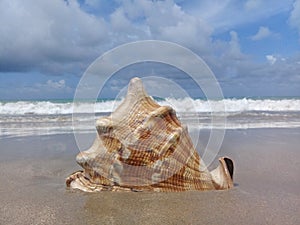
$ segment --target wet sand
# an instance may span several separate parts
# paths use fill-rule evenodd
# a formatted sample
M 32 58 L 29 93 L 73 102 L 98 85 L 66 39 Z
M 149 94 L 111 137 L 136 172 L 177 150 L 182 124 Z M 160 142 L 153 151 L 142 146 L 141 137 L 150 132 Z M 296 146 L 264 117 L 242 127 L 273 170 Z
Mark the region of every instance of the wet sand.
M 193 191 L 178 193 L 113 193 L 107 192 L 91 194 L 68 190 L 65 187 L 65 178 L 71 173 L 79 169 L 75 161 L 75 156 L 79 151 L 74 139 L 73 135 L 60 135 L 8 138 L 0 139 L 0 224 L 300 224 L 300 138 L 300 129 L 251 129 L 247 130 L 227 130 L 219 156 L 228 155 L 234 160 L 236 168 L 234 178 L 235 187 L 228 191 L 211 191 L 203 192 Z M 208 133 L 201 131 L 202 144 L 207 141 Z

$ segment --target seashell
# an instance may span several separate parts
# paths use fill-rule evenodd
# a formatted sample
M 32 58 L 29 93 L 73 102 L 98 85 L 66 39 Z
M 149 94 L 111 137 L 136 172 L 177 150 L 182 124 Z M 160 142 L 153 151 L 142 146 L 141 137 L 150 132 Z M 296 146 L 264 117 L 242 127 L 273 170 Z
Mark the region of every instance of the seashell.
M 205 167 L 199 155 L 195 149 L 186 127 L 182 125 L 176 116 L 176 112 L 170 107 L 166 106 L 161 106 L 152 99 L 145 91 L 142 83 L 139 78 L 133 78 L 129 84 L 128 91 L 126 97 L 120 106 L 109 116 L 98 119 L 96 123 L 97 132 L 97 136 L 93 144 L 88 150 L 80 152 L 76 157 L 76 161 L 84 170 L 73 173 L 66 180 L 67 187 L 88 192 L 111 191 L 157 191 L 161 192 L 172 191 L 228 189 L 233 187 L 233 161 L 227 157 L 219 158 L 220 165 L 211 172 Z

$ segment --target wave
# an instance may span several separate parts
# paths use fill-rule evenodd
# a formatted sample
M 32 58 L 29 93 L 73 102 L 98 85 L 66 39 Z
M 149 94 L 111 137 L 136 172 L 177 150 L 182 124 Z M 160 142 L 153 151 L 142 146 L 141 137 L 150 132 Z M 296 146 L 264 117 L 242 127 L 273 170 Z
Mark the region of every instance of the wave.
M 185 98 L 181 99 L 167 98 L 158 101 L 162 105 L 168 105 L 173 107 L 178 112 L 186 112 L 190 113 L 197 112 L 218 112 L 237 113 L 253 111 L 278 112 L 285 111 L 300 111 L 300 99 L 247 99 L 249 98 L 239 99 L 208 100 Z M 26 115 L 30 114 L 39 115 L 57 115 L 72 114 L 73 112 L 80 113 L 108 113 L 113 111 L 123 100 L 107 100 L 105 101 L 100 101 L 95 103 L 91 102 L 65 102 L 43 101 L 28 101 L 6 102 L 0 102 L 0 115 Z
M 276 100 L 268 99 L 258 100 L 243 98 L 245 99 L 224 99 L 219 101 L 215 100 L 208 101 L 199 99 L 193 99 L 185 98 L 183 99 L 165 99 L 168 101 L 165 103 L 171 103 L 174 107 L 176 109 L 180 112 L 238 112 L 261 111 L 270 111 L 274 112 L 281 111 L 300 111 L 300 99 L 284 99 Z

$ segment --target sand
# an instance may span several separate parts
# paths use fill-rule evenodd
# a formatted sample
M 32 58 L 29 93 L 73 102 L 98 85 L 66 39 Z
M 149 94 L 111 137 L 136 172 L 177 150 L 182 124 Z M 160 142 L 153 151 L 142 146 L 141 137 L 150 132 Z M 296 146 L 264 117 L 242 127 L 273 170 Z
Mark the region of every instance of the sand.
M 71 173 L 81 168 L 75 163 L 75 156 L 79 151 L 76 145 L 73 135 L 58 135 L 8 138 L 0 139 L 0 224 L 300 224 L 300 147 L 300 129 L 251 129 L 247 130 L 227 130 L 219 156 L 227 155 L 234 159 L 236 168 L 234 178 L 235 187 L 228 191 L 209 191 L 205 192 L 193 191 L 178 193 L 113 193 L 107 192 L 92 194 L 69 190 L 65 188 L 65 178 Z M 201 140 L 204 144 L 208 137 L 206 132 L 201 132 Z M 216 161 L 212 167 L 216 165 Z

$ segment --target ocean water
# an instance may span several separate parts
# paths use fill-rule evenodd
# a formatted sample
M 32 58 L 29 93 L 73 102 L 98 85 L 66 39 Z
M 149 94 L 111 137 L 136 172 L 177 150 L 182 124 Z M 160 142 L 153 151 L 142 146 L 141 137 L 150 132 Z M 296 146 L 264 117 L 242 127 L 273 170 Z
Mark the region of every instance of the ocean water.
M 291 128 L 300 127 L 300 98 L 270 99 L 251 99 L 247 98 L 239 99 L 228 99 L 209 101 L 201 99 L 195 99 L 187 98 L 181 99 L 167 98 L 158 100 L 160 105 L 169 105 L 175 109 L 180 120 L 191 129 L 240 129 L 263 128 Z M 95 128 L 95 120 L 100 117 L 107 115 L 115 109 L 123 100 L 119 100 L 99 100 L 95 102 L 84 101 L 75 103 L 71 100 L 19 101 L 0 101 L 0 137 L 3 138 L 19 136 L 38 135 L 43 135 L 78 132 L 83 133 L 92 132 Z

